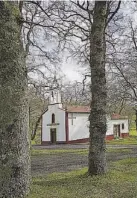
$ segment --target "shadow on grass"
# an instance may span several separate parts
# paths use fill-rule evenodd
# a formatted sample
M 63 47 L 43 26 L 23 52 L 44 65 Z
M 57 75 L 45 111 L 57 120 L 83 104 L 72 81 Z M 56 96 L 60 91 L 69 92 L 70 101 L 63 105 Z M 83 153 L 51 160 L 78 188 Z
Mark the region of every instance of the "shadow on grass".
M 91 177 L 87 175 L 87 168 L 80 169 L 78 170 L 65 173 L 53 173 L 46 177 L 47 176 L 37 177 L 33 178 L 33 183 L 31 195 L 30 194 L 29 198 L 38 198 L 36 197 L 43 198 L 78 198 L 76 197 L 83 198 L 136 198 L 137 196 L 137 181 L 136 177 L 137 173 L 137 166 L 136 168 L 137 159 L 127 158 L 129 159 L 120 160 L 111 163 L 109 172 L 108 173 L 100 176 L 95 176 Z
M 56 173 L 58 174 L 52 173 L 50 176 L 46 177 L 38 178 L 40 179 L 36 181 L 35 179 L 33 183 L 35 185 L 45 186 L 49 186 L 52 185 L 52 187 L 57 186 L 55 187 L 59 186 L 62 186 L 68 184 L 73 184 L 73 185 L 79 181 L 79 182 L 82 181 L 86 180 L 88 178 L 88 174 L 86 171 L 84 174 L 78 175 L 73 175 L 73 173 L 71 173 L 75 171 L 71 171 L 70 173 Z

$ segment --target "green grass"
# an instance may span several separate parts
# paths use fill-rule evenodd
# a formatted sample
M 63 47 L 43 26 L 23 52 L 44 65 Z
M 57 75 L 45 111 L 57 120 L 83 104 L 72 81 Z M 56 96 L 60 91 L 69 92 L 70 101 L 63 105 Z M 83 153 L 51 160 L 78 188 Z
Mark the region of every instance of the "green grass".
M 35 140 L 31 140 L 31 145 L 36 145 L 36 144 Z
M 132 158 L 130 159 L 126 159 L 111 163 L 110 168 L 107 174 L 100 176 L 95 176 L 91 177 L 87 176 L 87 168 L 80 169 L 78 170 L 65 173 L 55 173 L 48 175 L 50 176 L 34 177 L 33 180 L 32 189 L 30 194 L 28 198 L 84 198 L 137 198 L 137 159 Z
M 48 155 L 52 155 L 61 154 L 61 155 L 66 153 L 70 154 L 68 153 L 72 154 L 70 153 L 81 155 L 88 155 L 88 149 L 56 149 L 58 150 L 52 149 L 41 149 L 37 150 L 33 149 L 32 150 L 31 152 L 32 156 Z M 131 149 L 127 149 L 117 148 L 119 149 L 115 148 L 107 148 L 106 151 L 110 153 L 110 152 L 117 153 L 129 153 L 133 150 Z
M 133 129 L 130 129 L 129 135 L 132 136 L 137 136 L 137 132 L 135 128 L 131 128 Z
M 109 148 L 108 147 L 107 152 L 112 153 L 124 153 L 122 154 L 126 153 L 127 153 L 127 154 L 132 152 L 132 149 L 127 149 L 117 148 L 119 149 L 115 148 Z
M 137 137 L 133 136 L 134 137 L 130 137 L 121 139 L 117 139 L 109 141 L 107 141 L 107 144 L 114 145 L 136 145 L 137 143 Z
M 41 129 L 37 129 L 39 130 L 37 132 L 34 140 L 31 140 L 31 145 L 40 145 L 41 143 Z

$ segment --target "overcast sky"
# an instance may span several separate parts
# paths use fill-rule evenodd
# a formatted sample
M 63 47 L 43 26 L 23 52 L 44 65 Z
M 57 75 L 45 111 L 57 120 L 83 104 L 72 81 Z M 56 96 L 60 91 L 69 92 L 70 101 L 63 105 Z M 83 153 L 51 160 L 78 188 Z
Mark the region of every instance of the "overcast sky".
M 69 80 L 73 80 L 73 81 L 77 80 L 78 81 L 82 81 L 83 79 L 82 75 L 81 74 L 84 70 L 78 65 L 77 64 L 75 59 L 74 61 L 74 58 L 67 60 L 67 62 L 65 61 L 65 57 L 64 60 L 62 64 L 62 68 L 61 66 L 63 72 L 68 78 Z M 130 16 L 136 24 L 137 18 L 137 16 L 135 12 L 133 12 L 133 9 L 131 12 L 131 7 L 134 8 L 132 7 L 136 4 L 130 4 L 130 1 L 127 1 L 125 0 L 126 3 L 121 6 L 122 7 L 122 11 L 125 16 Z
M 62 71 L 66 76 L 69 79 L 67 80 L 73 81 L 77 80 L 78 81 L 82 81 L 83 79 L 83 77 L 81 73 L 84 73 L 84 69 L 79 65 L 77 64 L 77 60 L 73 58 L 73 57 L 66 60 L 67 55 L 64 52 L 61 58 L 62 59 L 62 63 L 58 66 L 60 66 Z M 127 4 L 123 6 L 125 7 L 121 9 L 124 10 L 125 14 L 131 15 L 130 14 L 130 6 L 128 6 Z M 39 43 L 41 41 L 46 47 L 43 47 L 46 49 L 47 46 L 48 49 L 50 45 L 51 47 L 52 45 L 51 46 L 51 41 L 49 42 L 44 40 L 44 44 L 42 39 L 39 39 Z M 133 16 L 136 15 L 132 13 L 132 16 L 136 22 L 136 20 L 137 16 Z M 46 72 L 45 73 L 46 75 Z
M 82 72 L 83 70 L 80 65 L 77 64 L 76 60 L 73 59 L 75 58 L 70 58 L 66 60 L 65 61 L 66 57 L 65 57 L 62 63 L 62 64 L 61 68 L 63 73 L 67 76 L 68 80 L 77 81 L 82 81 Z

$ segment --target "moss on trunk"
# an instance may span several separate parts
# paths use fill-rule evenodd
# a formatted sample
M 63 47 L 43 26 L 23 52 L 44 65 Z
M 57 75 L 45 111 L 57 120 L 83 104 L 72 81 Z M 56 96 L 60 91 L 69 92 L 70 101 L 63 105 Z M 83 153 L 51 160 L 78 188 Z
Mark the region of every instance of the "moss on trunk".
M 91 41 L 90 57 L 91 79 L 92 88 L 91 86 L 92 98 L 91 108 L 90 123 L 90 138 L 89 159 L 89 170 L 88 168 L 89 175 L 94 175 L 103 174 L 106 170 L 106 165 L 105 146 L 106 124 L 106 87 L 105 66 L 105 53 L 106 49 L 105 42 L 105 36 L 106 14 L 106 1 L 96 1 L 95 4 L 94 12 L 92 29 L 91 34 L 91 38 L 90 43 Z
M 30 172 L 29 142 L 28 127 L 28 111 L 27 88 L 27 76 L 25 60 L 25 55 L 21 39 L 21 28 L 18 22 L 20 16 L 19 7 L 17 2 L 8 2 L 0 1 L 0 197 L 5 198 L 16 198 L 25 197 L 29 190 Z

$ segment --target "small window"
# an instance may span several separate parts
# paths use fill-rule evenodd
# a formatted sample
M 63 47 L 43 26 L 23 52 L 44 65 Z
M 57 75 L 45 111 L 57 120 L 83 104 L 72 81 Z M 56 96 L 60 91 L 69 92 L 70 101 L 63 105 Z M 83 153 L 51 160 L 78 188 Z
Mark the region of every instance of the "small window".
M 122 129 L 124 129 L 124 123 L 122 123 Z
M 55 123 L 55 114 L 52 114 L 52 123 Z

